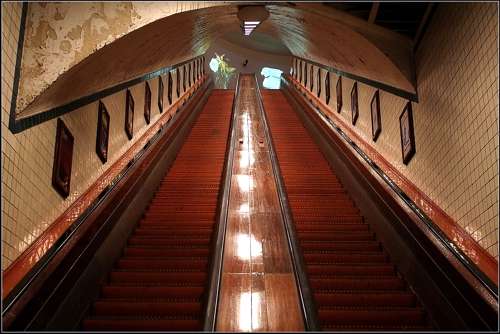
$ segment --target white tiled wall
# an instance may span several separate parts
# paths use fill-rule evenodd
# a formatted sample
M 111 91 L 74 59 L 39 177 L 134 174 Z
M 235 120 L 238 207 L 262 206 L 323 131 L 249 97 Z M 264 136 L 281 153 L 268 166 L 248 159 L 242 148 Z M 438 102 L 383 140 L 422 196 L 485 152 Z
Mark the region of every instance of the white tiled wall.
M 53 188 L 51 183 L 57 119 L 48 121 L 14 135 L 8 128 L 13 79 L 22 3 L 2 3 L 2 227 L 2 271 L 6 268 L 58 217 L 124 153 L 128 150 L 131 146 L 148 128 L 143 115 L 144 101 L 144 81 L 130 88 L 135 103 L 134 122 L 134 137 L 129 141 L 124 130 L 125 114 L 125 90 L 102 99 L 110 115 L 110 130 L 107 162 L 103 165 L 95 151 L 96 140 L 98 101 L 94 102 L 61 117 L 75 138 L 74 147 L 70 195 L 64 200 Z M 151 119 L 150 126 L 154 124 L 160 116 L 157 103 L 158 77 L 149 81 L 151 92 Z M 168 109 L 169 104 L 167 99 L 168 75 L 163 75 L 164 91 L 164 110 Z M 177 99 L 175 92 L 176 78 L 174 69 L 173 73 L 173 104 Z
M 412 103 L 415 131 L 416 153 L 407 166 L 402 163 L 400 140 L 399 117 L 407 101 L 384 91 L 380 91 L 382 131 L 375 143 L 371 136 L 370 102 L 376 89 L 358 82 L 359 117 L 355 126 L 351 126 L 351 106 L 350 95 L 354 80 L 342 77 L 343 105 L 341 116 L 347 125 L 351 128 L 447 213 L 492 255 L 498 259 L 498 113 L 498 3 L 468 3 L 440 4 L 424 36 L 416 55 L 419 103 Z M 336 112 L 336 85 L 338 76 L 331 73 L 331 97 L 329 105 Z M 322 87 L 321 100 L 325 100 L 324 78 L 327 71 L 322 70 Z M 314 70 L 316 87 L 317 66 Z

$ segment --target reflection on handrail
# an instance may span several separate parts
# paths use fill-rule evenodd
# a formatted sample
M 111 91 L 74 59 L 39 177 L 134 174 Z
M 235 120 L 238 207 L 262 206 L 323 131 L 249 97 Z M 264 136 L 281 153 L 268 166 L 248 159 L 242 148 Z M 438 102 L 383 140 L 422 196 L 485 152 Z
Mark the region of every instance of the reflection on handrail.
M 230 135 L 228 141 L 228 148 L 226 154 L 226 162 L 224 166 L 223 192 L 219 202 L 219 215 L 217 225 L 218 226 L 213 247 L 213 252 L 214 256 L 211 263 L 210 278 L 208 289 L 208 296 L 206 302 L 206 308 L 204 324 L 204 331 L 215 331 L 221 281 L 223 256 L 229 203 L 233 165 L 234 149 L 236 138 L 236 126 L 237 114 L 235 110 L 237 101 L 239 94 L 239 89 L 240 75 L 238 74 L 236 87 L 232 105 L 232 116 L 230 128 Z
M 272 139 L 270 133 L 259 85 L 256 76 L 255 78 L 260 111 L 262 115 L 265 135 L 268 142 L 272 167 L 278 193 L 279 201 L 286 232 L 287 240 L 291 255 L 293 268 L 302 311 L 304 318 L 306 330 L 311 331 L 318 331 L 320 327 L 317 319 L 316 308 L 309 283 L 306 275 L 305 264 L 298 244 L 291 213 L 288 202 L 283 180 L 282 180 L 277 157 Z
M 359 155 L 378 176 L 382 178 L 391 189 L 417 216 L 429 229 L 431 232 L 440 242 L 447 249 L 461 262 L 495 299 L 498 300 L 498 289 L 493 281 L 477 267 L 477 265 L 468 258 L 444 233 L 416 204 L 389 176 L 383 172 L 381 168 L 375 164 L 373 160 L 369 158 L 365 152 L 331 119 L 318 107 L 313 105 L 306 97 L 302 100 L 313 110 L 318 114 L 324 123 L 328 125 L 331 129 L 336 131 L 349 145 Z M 291 89 L 295 89 L 286 76 L 282 76 L 282 81 Z

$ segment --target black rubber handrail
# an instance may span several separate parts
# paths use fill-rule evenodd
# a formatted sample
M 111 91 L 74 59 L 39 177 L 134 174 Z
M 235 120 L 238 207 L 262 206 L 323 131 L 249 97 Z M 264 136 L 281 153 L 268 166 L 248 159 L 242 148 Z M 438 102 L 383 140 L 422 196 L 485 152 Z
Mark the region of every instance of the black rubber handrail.
M 89 206 L 61 236 L 57 239 L 53 245 L 47 252 L 22 279 L 6 297 L 2 302 L 2 318 L 6 315 L 15 303 L 19 300 L 29 287 L 54 258 L 72 238 L 73 236 L 87 219 L 95 212 L 114 190 L 121 180 L 125 178 L 134 168 L 144 155 L 160 138 L 175 122 L 180 116 L 181 112 L 176 112 L 173 117 L 154 134 L 137 154 L 133 157 L 122 171 L 111 181 L 109 185 L 105 187 L 97 197 Z M 210 85 L 210 79 L 206 79 L 196 90 L 200 89 L 204 86 Z M 182 111 L 187 105 L 187 104 L 179 107 Z
M 224 166 L 223 191 L 219 203 L 219 214 L 215 242 L 213 248 L 214 255 L 210 271 L 210 277 L 204 324 L 204 331 L 215 331 L 218 306 L 219 302 L 220 291 L 223 262 L 224 249 L 230 193 L 232 174 L 234 156 L 236 132 L 236 123 L 237 119 L 236 106 L 236 102 L 239 96 L 239 85 L 240 75 L 238 75 L 235 92 L 233 100 L 230 133 Z
M 302 310 L 305 326 L 307 331 L 317 331 L 321 329 L 317 318 L 317 310 L 306 272 L 306 268 L 301 249 L 298 243 L 293 219 L 289 205 L 286 191 L 280 170 L 276 153 L 274 149 L 274 144 L 269 128 L 258 81 L 255 75 L 254 76 L 256 83 L 256 88 L 259 104 L 259 108 L 262 115 L 264 130 L 269 147 L 270 157 L 274 176 L 277 188 L 280 206 L 281 211 L 292 261 L 293 269 Z
M 412 211 L 428 228 L 431 232 L 440 242 L 443 246 L 451 252 L 494 298 L 498 301 L 498 288 L 495 283 L 470 260 L 468 256 L 453 243 L 444 233 L 416 204 L 371 158 L 337 125 L 326 114 L 322 112 L 320 108 L 312 104 L 308 99 L 304 98 L 303 101 L 313 110 L 314 110 L 329 127 L 337 132 L 340 136 L 367 164 L 390 188 Z M 296 89 L 284 75 L 281 80 L 292 89 Z

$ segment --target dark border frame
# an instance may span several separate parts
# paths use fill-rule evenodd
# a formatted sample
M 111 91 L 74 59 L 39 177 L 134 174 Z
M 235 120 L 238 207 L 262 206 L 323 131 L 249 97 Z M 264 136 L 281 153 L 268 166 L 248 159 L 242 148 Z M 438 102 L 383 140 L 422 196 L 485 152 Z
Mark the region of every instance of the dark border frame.
M 163 112 L 163 105 L 164 107 L 163 100 L 164 90 L 163 81 L 161 76 L 162 75 L 158 76 L 158 94 L 157 98 L 158 102 L 158 106 L 160 114 Z
M 150 125 L 151 113 L 151 90 L 148 82 L 145 82 L 145 88 L 144 107 L 144 116 L 146 124 Z
M 327 105 L 329 105 L 331 94 L 330 89 L 331 91 L 330 83 L 331 79 L 330 77 L 331 75 L 329 71 L 327 71 L 325 77 L 325 101 Z
M 381 126 L 380 104 L 379 90 L 376 90 L 374 94 L 370 103 L 371 114 L 372 134 L 372 139 L 375 143 L 378 138 L 381 132 L 382 127 Z M 374 112 L 375 112 L 377 116 L 376 129 L 374 126 L 374 121 L 373 123 L 374 117 Z M 374 105 L 375 102 L 375 106 L 376 110 L 373 109 Z
M 192 64 L 193 71 L 192 72 L 192 79 L 193 84 L 195 84 L 197 80 L 196 73 L 196 63 L 197 65 L 196 61 L 193 61 Z
M 357 84 L 355 81 L 351 90 L 351 117 L 352 125 L 355 125 L 357 120 L 359 116 L 358 94 Z
M 52 178 L 52 185 L 54 188 L 64 199 L 68 197 L 70 190 L 72 162 L 74 142 L 74 138 L 70 131 L 64 123 L 59 117 L 57 123 L 56 137 L 54 155 Z M 70 165 L 67 166 L 68 179 L 66 180 L 61 179 L 61 173 L 65 163 Z M 64 139 L 63 132 L 68 140 L 64 141 Z
M 134 109 L 135 105 L 133 97 L 130 90 L 128 88 L 126 91 L 126 96 L 125 117 L 125 131 L 129 140 L 133 139 L 134 121 Z
M 187 92 L 186 91 L 186 64 L 182 66 L 183 69 L 182 74 L 183 72 L 182 77 L 183 77 L 182 81 L 183 93 Z
M 299 75 L 298 80 L 301 84 L 302 82 L 302 61 L 300 60 L 298 60 L 298 77 Z
M 177 67 L 176 72 L 176 93 L 178 99 L 180 96 L 180 72 L 179 67 Z
M 108 152 L 109 135 L 110 121 L 110 116 L 105 105 L 102 101 L 99 101 L 98 106 L 98 117 L 96 139 L 96 152 L 98 156 L 103 164 L 107 162 Z M 107 119 L 106 126 L 103 122 L 105 117 Z M 103 131 L 105 134 L 105 138 L 102 137 Z M 102 141 L 105 140 L 105 143 Z
M 304 61 L 304 74 L 303 72 L 304 76 L 303 74 L 304 78 L 304 87 L 308 88 L 307 87 L 308 72 L 307 69 L 307 62 Z
M 399 118 L 400 128 L 400 135 L 402 155 L 403 164 L 407 165 L 412 158 L 416 152 L 415 144 L 414 127 L 412 109 L 411 105 L 411 101 L 408 101 L 405 106 Z M 402 119 L 405 114 L 409 115 L 408 116 L 408 126 L 410 147 L 409 151 L 405 153 L 404 149 Z
M 200 79 L 201 75 L 201 59 L 197 59 L 196 62 L 197 63 L 196 70 L 196 75 L 197 81 Z
M 167 94 L 167 98 L 170 106 L 172 103 L 172 97 L 173 83 L 172 74 L 170 70 L 168 73 L 168 83 Z
M 313 92 L 314 84 L 314 67 L 311 63 L 310 68 L 310 89 L 311 93 Z
M 336 102 L 337 108 L 337 113 L 341 113 L 343 103 L 342 94 L 342 76 L 339 76 L 336 86 L 336 92 L 337 104 Z
M 317 97 L 320 98 L 321 92 L 321 68 L 318 67 L 317 74 Z

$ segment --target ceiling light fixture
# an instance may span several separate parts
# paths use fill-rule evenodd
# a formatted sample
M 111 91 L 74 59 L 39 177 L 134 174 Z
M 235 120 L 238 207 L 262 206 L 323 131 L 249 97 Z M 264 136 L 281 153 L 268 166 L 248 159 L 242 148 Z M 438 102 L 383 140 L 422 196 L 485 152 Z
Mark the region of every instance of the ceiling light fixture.
M 245 36 L 249 36 L 261 23 L 269 17 L 269 13 L 264 6 L 256 5 L 246 6 L 240 7 L 237 15 L 241 23 L 240 26 Z

